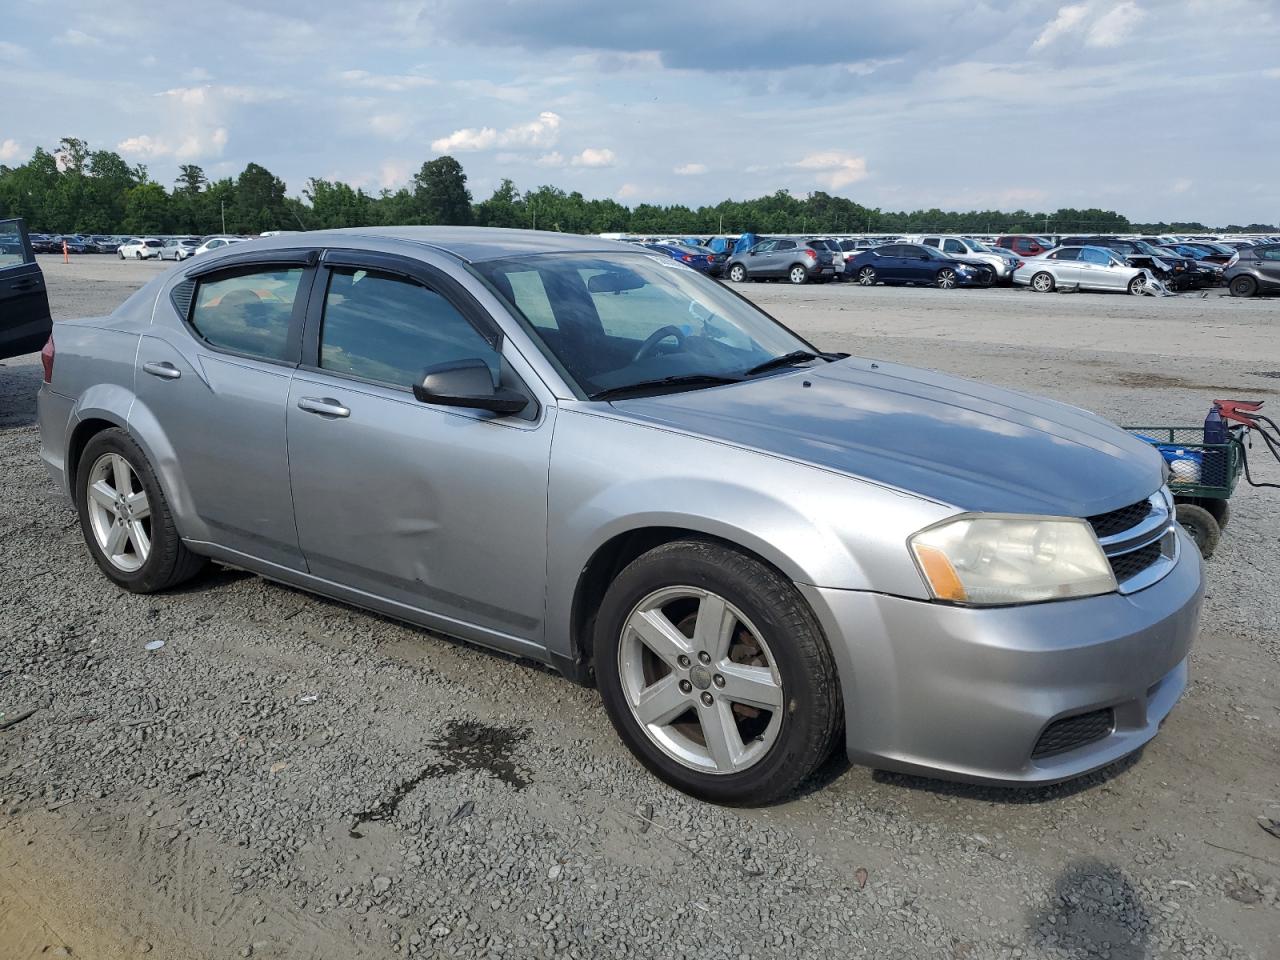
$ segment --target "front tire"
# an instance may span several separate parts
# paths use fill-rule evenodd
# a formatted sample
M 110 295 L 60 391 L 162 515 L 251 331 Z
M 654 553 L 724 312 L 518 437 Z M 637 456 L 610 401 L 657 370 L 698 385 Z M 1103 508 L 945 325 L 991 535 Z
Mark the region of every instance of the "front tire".
M 128 433 L 116 427 L 95 434 L 81 454 L 76 479 L 76 499 L 82 532 L 91 554 L 105 575 L 119 586 L 134 593 L 149 593 L 167 589 L 195 576 L 204 567 L 206 560 L 188 550 L 180 538 L 165 496 L 143 451 Z
M 1139 275 L 1131 280 L 1128 285 L 1127 290 L 1130 295 L 1141 295 L 1145 292 L 1147 281 L 1145 276 Z
M 957 275 L 955 271 L 950 268 L 943 268 L 937 274 L 935 280 L 935 284 L 938 288 L 947 290 L 955 288 L 957 284 Z
M 791 284 L 796 285 L 803 285 L 808 281 L 809 277 L 808 271 L 803 265 L 794 265 L 789 269 L 788 278 Z
M 792 584 L 772 568 L 729 547 L 702 540 L 684 540 L 656 547 L 627 566 L 608 588 L 596 619 L 594 638 L 595 667 L 604 704 L 622 741 L 651 772 L 676 788 L 711 803 L 763 806 L 792 792 L 830 756 L 844 717 L 833 657 L 814 615 Z
M 743 283 L 747 278 L 747 271 L 743 265 L 734 263 L 729 271 L 729 279 L 735 283 Z
M 119 259 L 124 260 L 126 259 L 125 255 L 122 251 L 118 251 L 118 253 Z
M 1258 287 L 1256 282 L 1252 277 L 1246 276 L 1237 276 L 1230 281 L 1229 290 L 1232 296 L 1246 298 L 1254 296 L 1257 292 Z

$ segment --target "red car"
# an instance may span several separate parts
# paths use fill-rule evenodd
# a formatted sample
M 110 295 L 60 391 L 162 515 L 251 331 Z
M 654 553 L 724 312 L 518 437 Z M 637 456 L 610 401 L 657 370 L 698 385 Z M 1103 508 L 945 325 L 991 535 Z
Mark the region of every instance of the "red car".
M 1031 236 L 1002 236 L 997 239 L 996 246 L 1007 249 L 1024 256 L 1037 256 L 1052 249 L 1038 238 Z

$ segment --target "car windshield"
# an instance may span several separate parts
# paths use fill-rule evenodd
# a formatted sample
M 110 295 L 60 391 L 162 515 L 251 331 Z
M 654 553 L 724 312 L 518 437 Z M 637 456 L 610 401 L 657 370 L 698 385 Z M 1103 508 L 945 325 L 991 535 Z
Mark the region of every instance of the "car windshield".
M 672 378 L 739 379 L 756 366 L 790 354 L 818 351 L 739 296 L 682 264 L 661 255 L 623 252 L 602 254 L 551 254 L 479 263 L 473 267 L 524 320 L 544 351 L 586 396 Z M 686 385 L 673 382 L 658 389 L 683 389 Z
M 971 238 L 964 238 L 964 241 L 973 252 L 995 252 L 992 248 L 980 241 L 975 240 Z
M 1168 252 L 1162 252 L 1147 242 L 1138 240 L 1140 241 L 1131 241 L 1132 245 L 1139 251 L 1149 256 L 1168 256 Z

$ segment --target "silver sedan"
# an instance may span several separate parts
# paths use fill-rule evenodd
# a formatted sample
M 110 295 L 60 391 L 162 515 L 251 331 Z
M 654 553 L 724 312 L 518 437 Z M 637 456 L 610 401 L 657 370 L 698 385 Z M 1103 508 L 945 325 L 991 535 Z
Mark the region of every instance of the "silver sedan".
M 1056 248 L 1039 256 L 1026 259 L 1013 276 L 1013 284 L 1027 286 L 1037 292 L 1051 292 L 1059 287 L 1140 294 L 1149 278 L 1149 273 L 1144 269 L 1131 266 L 1124 257 L 1106 248 L 1090 246 L 1065 246 Z
M 38 401 L 42 460 L 76 507 L 88 551 L 109 580 L 138 594 L 165 590 L 196 576 L 210 559 L 556 668 L 571 679 L 597 685 L 619 737 L 657 777 L 708 801 L 755 805 L 787 796 L 841 744 L 851 758 L 878 767 L 981 782 L 1028 784 L 1061 781 L 1117 760 L 1151 739 L 1183 691 L 1203 593 L 1199 554 L 1174 522 L 1158 452 L 1096 416 L 1068 406 L 928 371 L 822 352 L 719 284 L 662 255 L 600 239 L 519 231 L 417 227 L 302 233 L 243 243 L 196 258 L 155 279 L 108 317 L 55 324 Z

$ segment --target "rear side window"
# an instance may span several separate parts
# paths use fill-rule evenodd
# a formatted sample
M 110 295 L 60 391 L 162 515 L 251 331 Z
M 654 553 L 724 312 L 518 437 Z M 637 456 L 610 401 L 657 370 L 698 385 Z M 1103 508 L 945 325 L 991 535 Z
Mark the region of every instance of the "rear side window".
M 423 285 L 404 278 L 361 269 L 345 268 L 332 270 L 326 297 L 320 339 L 320 367 L 332 371 L 405 388 L 421 381 L 425 367 L 446 362 L 472 358 L 485 360 L 496 380 L 499 372 L 499 356 L 491 345 L 447 299 Z
M 1263 259 L 1276 261 L 1280 261 L 1280 246 L 1262 248 L 1257 251 L 1257 255 Z
M 1079 259 L 1086 262 L 1102 265 L 1110 265 L 1112 261 L 1111 257 L 1101 249 L 1093 248 L 1086 248 L 1081 251 Z
M 1054 253 L 1050 258 L 1062 261 L 1073 261 L 1079 259 L 1080 252 L 1079 248 L 1067 248 Z
M 781 240 L 777 242 L 776 249 L 780 251 L 796 249 L 796 243 L 791 240 Z
M 198 285 L 190 322 L 200 336 L 213 346 L 267 360 L 286 360 L 288 335 L 293 308 L 303 271 L 302 266 L 243 272 L 202 281 Z

